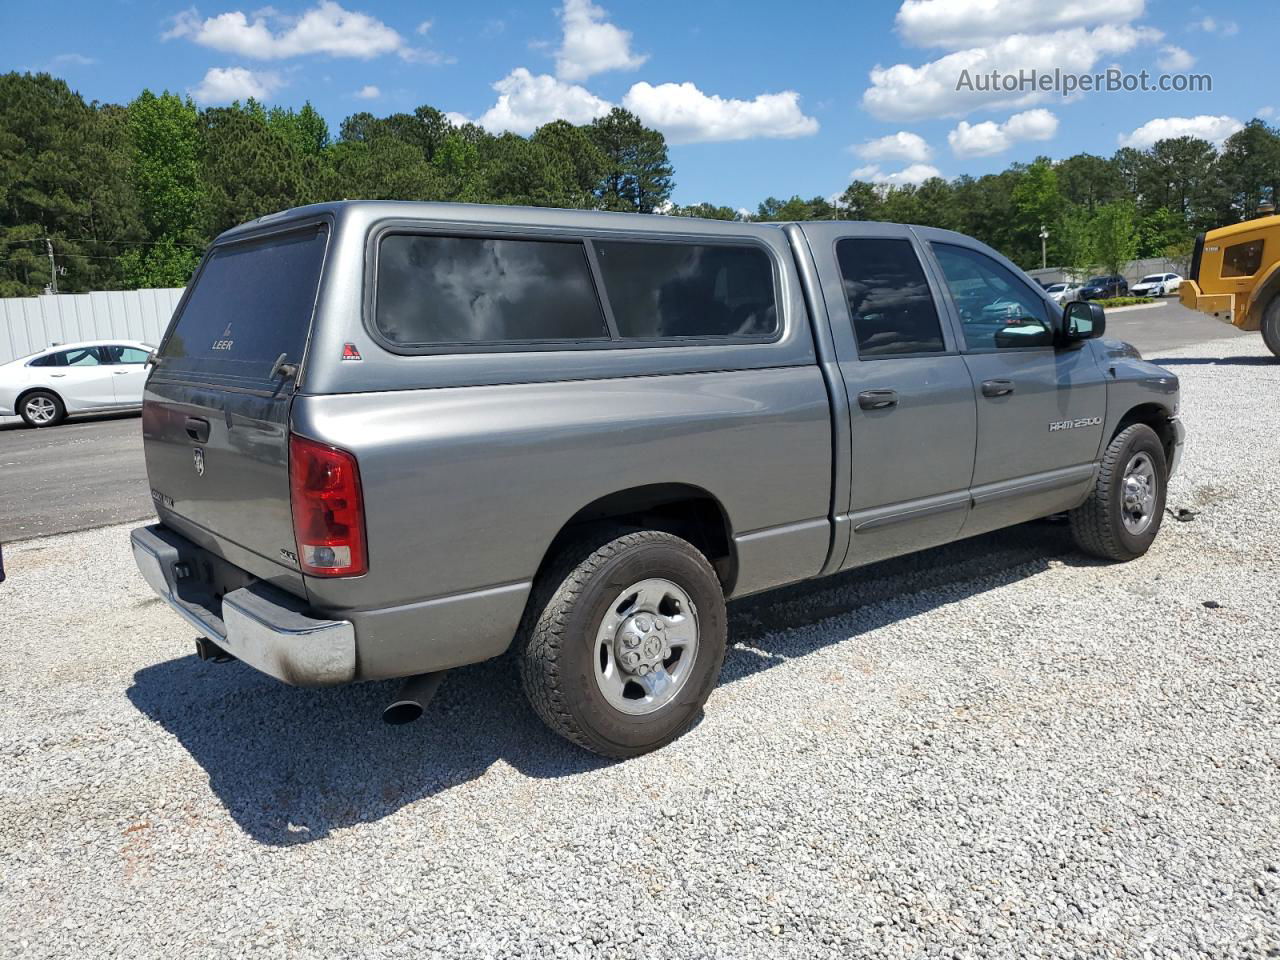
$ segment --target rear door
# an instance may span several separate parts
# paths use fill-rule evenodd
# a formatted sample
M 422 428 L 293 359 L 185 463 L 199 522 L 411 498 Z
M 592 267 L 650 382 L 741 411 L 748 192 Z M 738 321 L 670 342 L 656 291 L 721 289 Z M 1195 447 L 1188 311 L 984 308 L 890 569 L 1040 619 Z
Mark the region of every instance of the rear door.
M 301 364 L 307 346 L 328 237 L 326 225 L 316 224 L 216 246 L 201 266 L 158 351 L 158 362 L 146 386 L 143 415 L 144 447 L 153 500 L 163 522 L 239 566 L 296 592 L 303 591 L 296 563 L 289 494 L 288 435 L 294 380 L 280 373 L 281 364 Z
M 1057 348 L 1053 342 L 1053 306 L 1009 265 L 980 249 L 950 238 L 934 240 L 929 245 L 948 288 L 948 308 L 960 331 L 965 361 L 972 378 L 978 418 L 977 451 L 972 480 L 974 508 L 963 532 L 968 535 L 1043 516 L 1073 506 L 1091 482 L 1105 422 L 1106 382 L 1092 351 L 1075 344 Z
M 976 438 L 976 415 L 971 381 L 951 330 L 937 307 L 937 291 L 927 274 L 911 229 L 894 224 L 852 224 L 806 230 L 823 283 L 838 362 L 849 400 L 851 423 L 851 495 L 847 513 L 852 535 L 844 564 L 846 568 L 946 542 L 957 536 L 967 512 Z

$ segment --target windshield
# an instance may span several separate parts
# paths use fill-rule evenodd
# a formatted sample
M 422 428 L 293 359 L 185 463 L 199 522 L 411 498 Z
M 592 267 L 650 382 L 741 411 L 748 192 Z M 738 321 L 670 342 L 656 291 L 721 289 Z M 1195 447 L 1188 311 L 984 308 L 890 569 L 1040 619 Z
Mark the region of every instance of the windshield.
M 1090 284 L 1104 284 L 1109 282 L 1110 278 L 1103 276 L 1092 277 L 1088 282 Z
M 282 354 L 287 362 L 300 363 L 308 338 L 327 237 L 327 229 L 314 227 L 216 248 L 200 270 L 182 310 L 170 330 L 160 352 L 162 373 L 192 372 L 222 380 L 266 381 Z
M 1047 288 L 1048 292 L 1060 292 L 1066 289 L 1066 284 L 1062 283 L 1054 283 Z
M 1159 282 L 1166 278 L 1161 275 L 1149 275 L 1142 278 L 1141 283 L 1150 283 Z

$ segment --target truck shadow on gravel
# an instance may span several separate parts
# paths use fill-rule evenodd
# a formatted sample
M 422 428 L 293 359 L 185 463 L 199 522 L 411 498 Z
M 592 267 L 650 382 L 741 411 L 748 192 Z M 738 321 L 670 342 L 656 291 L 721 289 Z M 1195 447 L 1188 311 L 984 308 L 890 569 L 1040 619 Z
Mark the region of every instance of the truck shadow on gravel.
M 1280 367 L 1280 359 L 1273 356 L 1234 356 L 1230 357 L 1184 357 L 1156 358 L 1148 361 L 1157 365 L 1166 367 L 1211 365 L 1220 366 L 1269 366 Z
M 407 727 L 388 727 L 379 716 L 396 689 L 396 682 L 367 683 L 318 691 L 285 686 L 239 663 L 217 665 L 200 661 L 193 654 L 138 670 L 127 693 L 135 707 L 175 737 L 207 773 L 210 787 L 238 825 L 255 841 L 276 847 L 318 840 L 339 829 L 384 818 L 413 803 L 484 775 L 499 760 L 534 778 L 558 778 L 602 768 L 614 763 L 573 747 L 546 729 L 522 698 L 513 658 L 509 656 L 451 672 L 423 719 Z M 724 685 L 888 624 L 1042 572 L 1055 557 L 1071 564 L 1094 563 L 1074 552 L 1065 524 L 1041 521 L 731 603 L 729 610 L 730 644 L 721 680 Z

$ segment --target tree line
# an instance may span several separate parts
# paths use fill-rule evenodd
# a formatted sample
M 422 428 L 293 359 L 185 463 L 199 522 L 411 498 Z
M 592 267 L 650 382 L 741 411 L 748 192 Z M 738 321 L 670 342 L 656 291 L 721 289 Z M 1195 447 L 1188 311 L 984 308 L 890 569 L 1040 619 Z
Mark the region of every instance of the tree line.
M 249 102 L 199 109 L 188 97 L 145 90 L 127 106 L 87 101 L 51 74 L 0 74 L 0 297 L 39 294 L 54 278 L 61 292 L 184 285 L 211 238 L 234 224 L 300 204 L 347 198 L 461 201 L 595 209 L 758 221 L 849 219 L 907 222 L 953 229 L 979 238 L 1028 268 L 1040 266 L 1042 229 L 1047 230 L 1047 262 L 1079 272 L 1117 266 L 1137 256 L 1185 257 L 1197 231 L 1250 217 L 1260 201 L 1280 195 L 1280 133 L 1255 119 L 1218 148 L 1192 136 L 1160 141 L 1149 149 L 1122 148 L 1108 158 L 1084 152 L 1057 162 L 1044 157 L 981 177 L 933 178 L 918 185 L 887 186 L 855 181 L 837 198 L 766 198 L 753 213 L 710 204 L 672 206 L 674 173 L 664 137 L 621 107 L 588 124 L 548 123 L 529 136 L 491 134 L 472 124 L 456 125 L 430 105 L 383 117 L 361 111 L 344 119 L 335 137 L 309 102 L 298 110 Z

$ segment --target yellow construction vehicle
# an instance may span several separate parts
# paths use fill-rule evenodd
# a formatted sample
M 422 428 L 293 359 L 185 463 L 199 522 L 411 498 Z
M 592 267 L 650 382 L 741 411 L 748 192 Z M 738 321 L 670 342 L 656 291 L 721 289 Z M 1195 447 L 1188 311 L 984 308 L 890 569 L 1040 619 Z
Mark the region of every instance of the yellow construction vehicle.
M 1181 305 L 1212 315 L 1247 332 L 1261 330 L 1266 346 L 1280 358 L 1280 220 L 1270 203 L 1258 208 L 1258 218 L 1205 232 L 1196 238 L 1190 270 L 1190 279 L 1182 282 L 1179 293 Z

